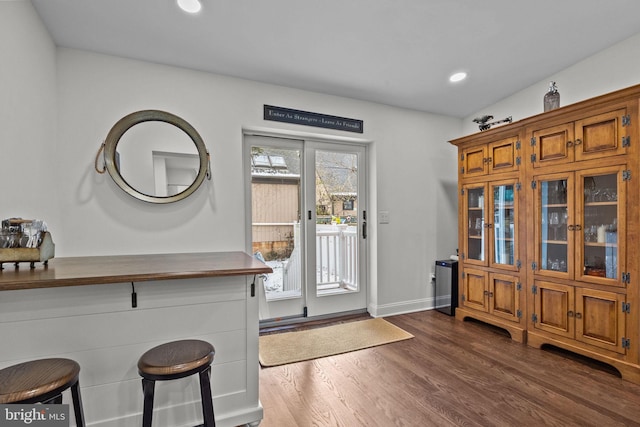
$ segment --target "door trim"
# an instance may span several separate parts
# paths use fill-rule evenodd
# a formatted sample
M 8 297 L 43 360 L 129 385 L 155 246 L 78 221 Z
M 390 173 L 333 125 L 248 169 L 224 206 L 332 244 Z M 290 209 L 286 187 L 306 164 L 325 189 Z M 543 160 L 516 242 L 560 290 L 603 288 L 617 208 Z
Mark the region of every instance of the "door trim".
M 242 126 L 242 154 L 244 189 L 245 233 L 245 251 L 253 255 L 252 238 L 252 201 L 250 196 L 251 192 L 251 165 L 244 160 L 248 155 L 245 140 L 247 136 L 268 137 L 283 139 L 300 140 L 304 142 L 330 143 L 342 145 L 353 145 L 365 148 L 364 161 L 366 171 L 365 182 L 368 182 L 370 174 L 369 170 L 370 160 L 368 153 L 369 145 L 374 142 L 370 139 L 317 133 L 296 131 L 256 126 Z M 370 283 L 370 253 L 371 237 L 365 242 L 366 248 L 363 260 L 367 266 L 362 275 L 362 281 L 364 288 L 360 292 L 365 292 L 365 304 L 364 311 L 369 311 L 371 294 Z M 318 316 L 304 318 L 306 317 L 293 316 L 283 317 L 279 320 L 293 321 L 303 319 L 318 318 Z M 371 185 L 366 185 L 365 196 L 368 200 Z M 274 319 L 265 319 L 265 321 L 278 321 L 278 317 Z

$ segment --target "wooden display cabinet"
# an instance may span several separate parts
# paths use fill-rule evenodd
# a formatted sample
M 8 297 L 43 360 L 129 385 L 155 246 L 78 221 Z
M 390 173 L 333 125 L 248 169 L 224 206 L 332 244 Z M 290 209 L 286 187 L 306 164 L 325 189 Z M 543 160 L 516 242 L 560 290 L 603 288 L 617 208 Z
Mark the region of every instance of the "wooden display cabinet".
M 640 89 L 639 85 L 530 117 L 490 130 L 451 141 L 458 149 L 459 171 L 459 245 L 461 249 L 459 270 L 461 289 L 457 319 L 473 318 L 506 329 L 514 339 L 539 348 L 549 344 L 610 364 L 627 380 L 640 384 L 640 259 L 635 252 L 640 246 Z M 498 197 L 512 187 L 514 191 L 513 202 Z
M 510 332 L 514 340 L 524 342 L 526 324 L 522 309 L 525 304 L 524 294 L 521 290 L 521 229 L 518 216 L 522 198 L 522 173 L 520 130 L 512 130 L 485 138 L 483 133 L 473 144 L 459 148 L 460 204 L 461 208 L 460 223 L 460 273 L 461 293 L 456 315 L 459 319 L 472 318 L 501 327 Z

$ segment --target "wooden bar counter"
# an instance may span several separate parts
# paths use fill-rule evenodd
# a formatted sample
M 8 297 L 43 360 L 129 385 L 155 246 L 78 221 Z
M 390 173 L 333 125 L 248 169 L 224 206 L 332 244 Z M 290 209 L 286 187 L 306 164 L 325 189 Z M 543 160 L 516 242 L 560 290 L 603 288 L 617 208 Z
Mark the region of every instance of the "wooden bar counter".
M 262 274 L 272 272 L 271 268 L 242 252 L 226 252 L 222 253 L 204 253 L 111 256 L 77 257 L 50 259 L 48 266 L 38 264 L 31 270 L 28 263 L 22 263 L 16 268 L 8 262 L 0 273 L 0 290 L 9 290 L 102 284 L 122 282 L 135 282 L 225 276 Z
M 0 368 L 28 360 L 49 357 L 69 357 L 81 364 L 81 383 L 87 423 L 94 426 L 137 426 L 141 425 L 142 393 L 136 362 L 140 355 L 153 346 L 173 340 L 192 338 L 209 341 L 215 346 L 216 354 L 212 370 L 212 385 L 217 426 L 257 425 L 263 417 L 258 395 L 258 302 L 256 286 L 262 283 L 258 276 L 273 272 L 269 267 L 243 252 L 76 257 L 51 259 L 47 266 L 37 263 L 32 270 L 26 262 L 17 267 L 6 262 L 0 275 Z M 197 381 L 186 378 L 161 384 L 156 388 L 156 426 L 196 425 L 202 422 Z

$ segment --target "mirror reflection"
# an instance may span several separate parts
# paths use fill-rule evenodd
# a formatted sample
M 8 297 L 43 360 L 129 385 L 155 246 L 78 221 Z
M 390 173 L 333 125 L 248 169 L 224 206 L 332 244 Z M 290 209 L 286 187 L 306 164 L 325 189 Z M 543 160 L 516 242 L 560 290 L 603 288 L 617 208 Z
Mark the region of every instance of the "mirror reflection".
M 157 197 L 164 197 L 176 195 L 187 189 L 195 180 L 198 174 L 199 166 L 199 158 L 197 148 L 185 132 L 169 123 L 155 121 L 142 123 L 131 128 L 121 137 L 116 150 L 117 167 L 124 180 L 135 189 L 144 194 Z

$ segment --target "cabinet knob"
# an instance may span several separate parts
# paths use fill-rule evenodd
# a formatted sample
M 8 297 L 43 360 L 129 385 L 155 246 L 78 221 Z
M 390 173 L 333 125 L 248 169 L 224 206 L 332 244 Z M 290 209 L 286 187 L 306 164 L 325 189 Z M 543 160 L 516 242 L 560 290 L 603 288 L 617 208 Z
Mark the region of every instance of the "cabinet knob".
M 568 225 L 567 227 L 569 231 L 573 231 L 575 230 L 575 226 L 573 225 Z
M 582 140 L 580 139 L 576 139 L 574 145 L 577 146 L 582 144 Z
M 567 316 L 570 317 L 574 317 L 574 312 L 570 310 L 569 312 L 568 310 Z
M 578 319 L 581 319 L 582 318 L 582 314 L 580 313 L 575 313 L 575 317 Z
M 582 228 L 580 224 L 576 224 L 575 226 L 575 230 L 578 231 L 582 230 Z
M 571 141 L 567 141 L 566 144 L 567 147 L 571 147 L 575 144 Z

